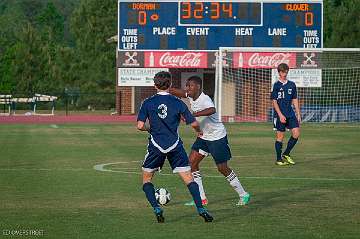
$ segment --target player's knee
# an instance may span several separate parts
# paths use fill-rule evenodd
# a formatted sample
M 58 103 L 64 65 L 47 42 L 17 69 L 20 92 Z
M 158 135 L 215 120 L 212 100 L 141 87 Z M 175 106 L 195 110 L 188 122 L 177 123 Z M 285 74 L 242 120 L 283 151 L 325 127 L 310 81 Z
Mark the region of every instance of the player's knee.
M 276 141 L 282 142 L 284 138 L 284 135 L 277 135 L 276 137 Z
M 300 137 L 300 132 L 301 131 L 297 130 L 292 133 L 292 137 L 296 139 Z

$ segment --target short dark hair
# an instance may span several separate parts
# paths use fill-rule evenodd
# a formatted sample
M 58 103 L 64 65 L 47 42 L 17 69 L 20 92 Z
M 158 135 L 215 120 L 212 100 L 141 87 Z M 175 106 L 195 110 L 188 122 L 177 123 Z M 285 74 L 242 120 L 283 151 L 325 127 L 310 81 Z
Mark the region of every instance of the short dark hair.
M 284 72 L 289 71 L 289 67 L 286 63 L 282 63 L 278 65 L 277 70 L 279 72 Z
M 160 90 L 167 90 L 171 85 L 172 81 L 172 77 L 170 72 L 165 71 L 161 71 L 157 73 L 156 73 L 153 79 L 154 81 L 155 86 Z
M 202 79 L 198 76 L 192 76 L 186 81 L 190 82 L 188 81 L 192 81 L 201 86 L 202 84 Z

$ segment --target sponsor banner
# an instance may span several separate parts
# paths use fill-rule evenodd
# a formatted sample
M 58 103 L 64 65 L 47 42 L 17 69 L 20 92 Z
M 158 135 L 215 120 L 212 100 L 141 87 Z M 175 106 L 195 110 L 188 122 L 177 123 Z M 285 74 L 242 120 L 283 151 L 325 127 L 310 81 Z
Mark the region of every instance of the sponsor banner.
M 290 69 L 287 78 L 289 80 L 295 82 L 296 86 L 299 87 L 322 87 L 322 70 L 320 69 Z M 277 69 L 272 69 L 272 85 L 278 80 L 279 76 Z
M 152 86 L 154 85 L 153 78 L 156 73 L 160 71 L 167 71 L 170 69 L 166 68 L 118 68 L 118 86 Z
M 233 67 L 236 68 L 277 68 L 278 64 L 284 63 L 288 64 L 290 68 L 296 68 L 296 53 L 273 52 L 233 52 Z
M 208 59 L 207 52 L 201 52 L 179 51 L 148 51 L 144 52 L 145 56 L 145 67 L 156 67 L 177 68 L 208 68 Z
M 213 52 L 208 52 L 207 59 L 208 57 L 207 61 L 208 63 L 207 68 L 216 68 L 216 61 L 219 54 L 219 51 L 215 51 Z
M 297 67 L 300 68 L 320 68 L 320 53 L 318 52 L 303 52 L 297 54 Z M 306 50 L 305 48 L 304 50 Z
M 139 68 L 144 67 L 144 52 L 140 51 L 118 51 L 117 66 L 120 67 L 129 67 Z

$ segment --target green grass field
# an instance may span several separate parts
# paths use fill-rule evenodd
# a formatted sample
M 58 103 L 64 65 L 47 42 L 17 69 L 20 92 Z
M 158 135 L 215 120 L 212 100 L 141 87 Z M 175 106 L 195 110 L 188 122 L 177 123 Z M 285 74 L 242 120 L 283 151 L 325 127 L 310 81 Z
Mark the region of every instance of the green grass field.
M 338 238 L 360 238 L 360 124 L 303 124 L 301 138 L 292 155 L 298 165 L 286 167 L 275 167 L 274 162 L 274 135 L 271 124 L 254 124 L 231 124 L 227 125 L 233 157 L 229 164 L 237 173 L 243 185 L 253 195 L 250 205 L 240 208 L 235 206 L 238 198 L 226 180 L 217 172 L 211 157 L 205 158 L 202 163 L 205 187 L 209 200 L 208 210 L 216 217 L 213 223 L 206 224 L 196 213 L 194 208 L 182 206 L 191 196 L 177 175 L 172 175 L 167 163 L 162 172 L 155 177 L 154 184 L 166 188 L 172 193 L 172 200 L 165 208 L 166 224 L 158 224 L 142 192 L 140 164 L 144 157 L 147 140 L 146 133 L 136 131 L 133 124 L 105 125 L 0 125 L 0 238 L 198 238 Z M 180 132 L 188 151 L 195 136 L 189 128 L 182 127 Z M 43 235 L 33 236 L 7 235 L 22 230 L 38 230 Z M 108 171 L 96 171 L 94 165 L 109 164 L 102 167 Z

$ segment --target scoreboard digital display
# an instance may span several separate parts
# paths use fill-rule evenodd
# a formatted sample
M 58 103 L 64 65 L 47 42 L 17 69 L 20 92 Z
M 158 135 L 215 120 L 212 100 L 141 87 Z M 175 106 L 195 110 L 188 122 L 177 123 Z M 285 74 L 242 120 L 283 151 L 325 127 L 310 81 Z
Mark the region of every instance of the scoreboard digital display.
M 119 51 L 144 50 L 189 50 L 214 51 L 221 47 L 285 47 L 308 48 L 322 48 L 322 17 L 323 11 L 322 0 L 304 1 L 272 1 L 268 0 L 256 1 L 142 1 L 119 0 L 118 5 L 118 27 L 118 47 Z

